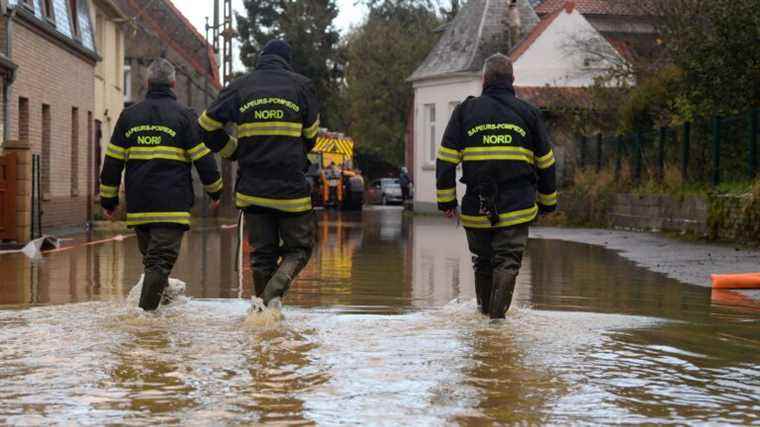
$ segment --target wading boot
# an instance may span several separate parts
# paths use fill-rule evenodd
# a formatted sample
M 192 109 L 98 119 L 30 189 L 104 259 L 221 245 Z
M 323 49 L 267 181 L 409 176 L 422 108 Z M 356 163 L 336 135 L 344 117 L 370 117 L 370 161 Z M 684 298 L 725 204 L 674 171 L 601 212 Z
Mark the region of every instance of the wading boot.
M 482 314 L 489 315 L 491 294 L 493 285 L 493 274 L 490 272 L 475 272 L 475 283 L 477 303 Z
M 516 281 L 517 274 L 516 273 L 500 271 L 495 271 L 493 275 L 493 286 L 490 298 L 490 306 L 489 315 L 491 319 L 502 319 L 505 317 L 505 313 L 511 304 Z
M 254 289 L 254 293 L 256 297 L 261 298 L 268 284 L 272 277 L 272 273 L 266 273 L 258 271 L 254 271 L 253 274 Z
M 144 277 L 139 307 L 146 311 L 152 311 L 157 309 L 162 299 L 164 291 L 168 285 L 168 277 L 162 274 L 153 272 L 146 272 Z

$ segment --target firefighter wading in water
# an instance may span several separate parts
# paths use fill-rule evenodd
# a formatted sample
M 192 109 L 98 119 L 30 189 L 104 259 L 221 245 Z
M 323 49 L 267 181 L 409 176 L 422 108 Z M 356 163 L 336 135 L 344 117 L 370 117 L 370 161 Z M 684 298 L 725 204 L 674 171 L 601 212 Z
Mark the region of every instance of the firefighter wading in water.
M 272 40 L 264 47 L 253 71 L 231 83 L 200 118 L 199 123 L 205 134 L 204 140 L 212 150 L 217 151 L 226 159 L 237 161 L 239 166 L 236 187 L 236 206 L 244 211 L 248 228 L 255 295 L 263 299 L 265 306 L 278 306 L 294 279 L 306 265 L 311 256 L 315 235 L 315 219 L 311 204 L 310 191 L 305 174 L 309 164 L 306 154 L 313 148 L 319 128 L 318 104 L 312 83 L 305 77 L 294 72 L 290 65 L 291 57 L 289 45 L 284 41 Z M 237 127 L 237 139 L 228 136 L 224 128 L 229 124 Z
M 211 206 L 216 209 L 222 189 L 222 183 L 212 152 L 201 142 L 196 113 L 177 101 L 172 89 L 175 84 L 175 69 L 169 61 L 159 58 L 148 67 L 148 92 L 144 101 L 124 110 L 117 121 L 111 142 L 108 146 L 101 176 L 100 194 L 102 207 L 110 219 L 119 202 L 118 193 L 123 171 L 126 165 L 125 181 L 127 210 L 127 225 L 136 230 L 139 248 L 143 256 L 145 272 L 139 306 L 145 310 L 155 310 L 161 302 L 172 269 L 179 253 L 183 234 L 190 227 L 190 211 L 194 201 L 191 170 L 191 165 L 195 165 L 206 191 L 214 201 Z
M 554 211 L 557 205 L 555 162 L 548 135 L 539 111 L 531 105 L 515 97 L 513 67 L 508 56 L 497 54 L 486 59 L 483 71 L 483 94 L 479 97 L 470 97 L 455 109 L 444 134 L 436 165 L 438 207 L 450 217 L 457 216 L 456 167 L 462 162 L 463 182 L 467 189 L 462 201 L 461 221 L 466 230 L 469 248 L 473 255 L 477 299 L 481 311 L 492 318 L 503 318 L 511 303 L 517 277 L 528 238 L 529 225 L 539 214 Z

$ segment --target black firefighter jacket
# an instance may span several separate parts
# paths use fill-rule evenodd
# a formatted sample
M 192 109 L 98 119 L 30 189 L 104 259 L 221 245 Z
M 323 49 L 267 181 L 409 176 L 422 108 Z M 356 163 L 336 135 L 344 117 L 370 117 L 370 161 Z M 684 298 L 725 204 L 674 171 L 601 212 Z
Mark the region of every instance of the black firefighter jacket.
M 236 186 L 236 206 L 249 212 L 270 210 L 295 214 L 312 211 L 310 191 L 305 175 L 308 165 L 307 153 L 312 149 L 319 129 L 318 104 L 312 83 L 305 77 L 294 72 L 286 61 L 275 55 L 264 55 L 259 58 L 254 71 L 232 82 L 200 117 L 199 122 L 204 134 L 204 139 L 210 148 L 230 160 L 237 160 L 239 165 Z M 229 124 L 237 128 L 237 139 L 229 136 L 224 129 Z
M 124 110 L 117 121 L 111 141 L 108 145 L 100 180 L 101 205 L 107 210 L 112 210 L 119 204 L 118 193 L 123 171 L 126 165 L 125 179 L 128 227 L 150 224 L 175 224 L 189 229 L 191 208 L 194 202 L 191 165 L 195 165 L 206 192 L 215 200 L 221 196 L 222 182 L 212 152 L 201 142 L 196 113 L 176 101 L 176 97 L 169 86 L 151 85 L 144 101 Z
M 462 224 L 468 228 L 490 228 L 507 227 L 533 221 L 538 214 L 540 207 L 543 212 L 553 211 L 557 205 L 555 161 L 548 134 L 538 110 L 529 104 L 516 98 L 512 84 L 488 85 L 480 97 L 467 99 L 454 110 L 444 134 L 437 158 L 436 167 L 438 208 L 443 210 L 457 207 L 457 198 L 455 181 L 457 165 L 462 164 L 462 182 L 468 187 L 462 200 L 461 215 Z M 495 203 L 499 216 L 497 225 L 493 225 L 481 207 L 481 198 L 484 188 L 495 188 Z

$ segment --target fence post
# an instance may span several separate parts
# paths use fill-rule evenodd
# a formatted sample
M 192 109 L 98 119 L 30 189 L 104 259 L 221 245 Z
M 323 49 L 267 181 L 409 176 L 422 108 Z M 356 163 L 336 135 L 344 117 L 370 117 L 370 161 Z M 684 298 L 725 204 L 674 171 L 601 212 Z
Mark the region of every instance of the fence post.
M 623 135 L 618 135 L 616 142 L 617 147 L 616 148 L 617 154 L 616 158 L 615 171 L 615 177 L 619 177 L 622 167 L 623 144 Z
M 688 172 L 690 149 L 690 138 L 691 134 L 690 129 L 691 125 L 690 122 L 685 122 L 683 126 L 683 139 L 681 157 L 681 172 L 683 183 L 687 182 L 688 178 Z
M 749 150 L 749 178 L 754 179 L 756 175 L 757 165 L 757 138 L 759 129 L 758 128 L 758 118 L 760 111 L 760 109 L 755 109 L 750 112 L 750 127 Z
M 602 164 L 602 148 L 603 138 L 602 133 L 598 133 L 597 136 L 596 159 L 597 157 L 596 168 L 597 173 L 601 172 Z
M 715 186 L 719 185 L 721 176 L 720 171 L 720 153 L 721 131 L 721 119 L 718 115 L 713 120 L 713 165 L 712 184 Z
M 586 164 L 586 152 L 587 142 L 587 138 L 585 135 L 581 137 L 580 142 L 580 164 L 581 168 L 585 168 Z
M 667 137 L 668 129 L 665 127 L 661 127 L 660 130 L 658 149 L 657 160 L 658 178 L 662 179 L 664 177 L 665 149 L 665 145 Z
M 639 183 L 641 179 L 642 169 L 642 154 L 643 146 L 642 148 L 643 140 L 643 136 L 642 131 L 638 131 L 635 135 L 634 160 L 634 178 L 635 182 Z

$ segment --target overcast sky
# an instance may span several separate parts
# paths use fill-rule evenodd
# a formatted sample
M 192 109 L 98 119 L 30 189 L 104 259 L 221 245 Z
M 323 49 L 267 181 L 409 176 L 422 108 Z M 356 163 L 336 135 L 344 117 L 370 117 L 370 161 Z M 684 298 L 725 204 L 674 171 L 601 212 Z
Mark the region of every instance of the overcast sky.
M 213 0 L 171 0 L 197 28 L 201 34 L 205 34 L 205 17 L 208 16 L 213 20 Z M 353 6 L 356 0 L 335 0 L 339 8 L 339 14 L 335 23 L 341 33 L 345 33 L 351 26 L 359 23 L 364 15 L 364 7 Z M 244 11 L 243 0 L 232 0 L 233 9 L 240 11 Z M 237 51 L 234 55 L 235 64 L 234 66 L 237 72 L 242 68 Z

